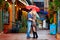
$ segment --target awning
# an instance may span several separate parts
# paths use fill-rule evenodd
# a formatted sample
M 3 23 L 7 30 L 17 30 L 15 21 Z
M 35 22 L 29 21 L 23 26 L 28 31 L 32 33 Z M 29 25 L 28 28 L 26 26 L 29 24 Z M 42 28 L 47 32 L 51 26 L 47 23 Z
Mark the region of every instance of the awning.
M 25 5 L 29 5 L 27 1 L 23 2 L 25 1 L 20 0 L 19 1 Z

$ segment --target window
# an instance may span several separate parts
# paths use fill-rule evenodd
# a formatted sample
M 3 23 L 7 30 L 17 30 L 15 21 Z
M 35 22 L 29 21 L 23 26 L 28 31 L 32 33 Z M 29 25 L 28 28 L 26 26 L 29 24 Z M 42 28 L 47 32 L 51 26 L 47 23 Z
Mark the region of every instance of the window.
M 9 24 L 9 12 L 5 10 L 3 12 L 3 20 L 4 24 Z

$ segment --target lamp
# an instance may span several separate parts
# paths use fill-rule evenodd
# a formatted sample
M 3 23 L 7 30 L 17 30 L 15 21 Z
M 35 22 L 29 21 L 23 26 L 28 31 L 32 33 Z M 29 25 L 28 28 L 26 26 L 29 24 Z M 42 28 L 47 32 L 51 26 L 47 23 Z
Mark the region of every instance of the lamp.
M 8 0 L 4 0 L 6 1 Z
M 15 6 L 16 6 L 16 5 L 15 4 Z

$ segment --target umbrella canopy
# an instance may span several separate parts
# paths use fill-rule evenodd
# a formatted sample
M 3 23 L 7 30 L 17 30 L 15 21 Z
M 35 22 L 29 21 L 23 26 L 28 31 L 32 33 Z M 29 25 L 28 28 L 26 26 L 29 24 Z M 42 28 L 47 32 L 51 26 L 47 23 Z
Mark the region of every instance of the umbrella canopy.
M 37 12 L 41 11 L 40 10 L 40 8 L 34 5 L 28 5 L 30 6 L 26 6 L 26 9 L 30 10 L 31 9 L 36 11 Z
M 26 9 L 30 10 L 32 8 L 31 4 L 30 6 L 26 6 Z
M 47 15 L 49 13 L 47 11 L 41 10 L 40 9 L 40 13 Z

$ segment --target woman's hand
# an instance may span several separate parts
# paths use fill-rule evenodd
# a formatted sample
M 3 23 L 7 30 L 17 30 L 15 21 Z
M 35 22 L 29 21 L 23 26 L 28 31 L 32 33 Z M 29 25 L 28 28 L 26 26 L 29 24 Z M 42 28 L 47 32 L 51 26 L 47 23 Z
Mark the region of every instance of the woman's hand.
M 35 22 L 34 18 L 32 21 Z

